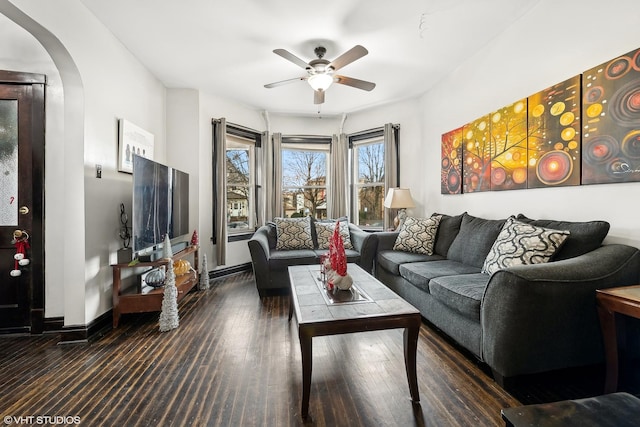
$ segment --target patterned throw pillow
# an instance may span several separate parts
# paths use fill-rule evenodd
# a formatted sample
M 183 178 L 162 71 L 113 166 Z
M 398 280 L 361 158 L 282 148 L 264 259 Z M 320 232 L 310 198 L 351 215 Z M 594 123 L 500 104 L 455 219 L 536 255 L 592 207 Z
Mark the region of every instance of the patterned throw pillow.
M 314 224 L 317 237 L 318 249 L 328 249 L 330 238 L 332 237 L 335 227 L 336 222 L 318 222 L 317 220 Z M 350 238 L 349 226 L 347 222 L 340 222 L 339 229 L 339 233 L 342 237 L 345 249 L 354 249 Z
M 544 263 L 548 262 L 559 249 L 570 235 L 570 231 L 563 231 L 540 227 L 518 221 L 513 217 L 509 217 L 505 223 L 488 254 L 481 271 L 490 274 L 511 266 Z
M 428 255 L 432 255 L 437 232 L 442 216 L 433 216 L 429 218 L 421 218 L 407 217 L 401 227 L 392 250 L 399 250 Z
M 276 250 L 301 249 L 313 249 L 313 243 L 311 235 L 311 224 L 309 216 L 304 218 L 274 218 L 274 222 L 276 226 L 277 237 Z

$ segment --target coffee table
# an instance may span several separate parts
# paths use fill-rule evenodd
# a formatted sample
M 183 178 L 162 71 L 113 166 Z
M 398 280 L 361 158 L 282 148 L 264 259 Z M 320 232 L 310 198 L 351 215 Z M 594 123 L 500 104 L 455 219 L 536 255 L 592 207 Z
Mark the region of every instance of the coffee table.
M 618 380 L 618 350 L 616 320 L 616 313 L 622 314 L 636 318 L 640 318 L 640 286 L 629 286 L 596 290 L 596 295 L 597 307 L 601 325 L 605 349 L 606 365 L 605 393 L 612 393 L 617 390 Z
M 405 366 L 411 398 L 414 403 L 419 402 L 419 396 L 416 369 L 416 359 L 417 343 L 421 319 L 419 311 L 357 265 L 349 263 L 348 272 L 352 277 L 354 283 L 350 291 L 327 291 L 319 277 L 320 265 L 306 265 L 289 267 L 291 293 L 289 321 L 295 311 L 297 322 L 302 357 L 303 387 L 301 414 L 304 419 L 308 417 L 312 362 L 312 337 L 400 328 L 404 328 L 404 350 Z

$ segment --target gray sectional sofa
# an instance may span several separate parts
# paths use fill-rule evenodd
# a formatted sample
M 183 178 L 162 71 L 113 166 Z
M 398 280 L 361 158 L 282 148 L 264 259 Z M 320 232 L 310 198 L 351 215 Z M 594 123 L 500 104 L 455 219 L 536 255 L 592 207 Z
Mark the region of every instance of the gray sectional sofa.
M 634 247 L 618 244 L 602 244 L 610 225 L 604 221 L 578 222 L 534 220 L 518 215 L 517 220 L 542 227 L 569 231 L 570 235 L 550 262 L 509 267 L 489 274 L 481 272 L 484 261 L 506 220 L 483 219 L 465 213 L 457 216 L 443 215 L 438 227 L 432 255 L 393 250 L 398 232 L 377 233 L 377 253 L 375 261 L 375 276 L 421 311 L 422 316 L 490 367 L 497 382 L 503 385 L 506 378 L 558 369 L 596 364 L 604 361 L 604 353 L 595 300 L 595 290 L 599 289 L 640 283 L 640 251 Z M 628 345 L 638 347 L 637 339 L 628 341 Z
M 319 248 L 317 236 L 315 229 L 315 219 L 311 223 L 311 230 L 312 242 L 308 248 L 296 249 L 276 250 L 277 238 L 276 225 L 271 222 L 259 228 L 248 242 L 257 287 L 260 297 L 264 296 L 269 292 L 279 293 L 288 291 L 289 287 L 288 267 L 295 265 L 319 264 L 321 255 L 326 254 L 328 250 Z M 345 249 L 347 262 L 359 264 L 365 271 L 372 272 L 374 259 L 376 253 L 377 241 L 372 233 L 366 232 L 353 224 L 349 224 L 349 231 L 350 239 L 353 249 Z

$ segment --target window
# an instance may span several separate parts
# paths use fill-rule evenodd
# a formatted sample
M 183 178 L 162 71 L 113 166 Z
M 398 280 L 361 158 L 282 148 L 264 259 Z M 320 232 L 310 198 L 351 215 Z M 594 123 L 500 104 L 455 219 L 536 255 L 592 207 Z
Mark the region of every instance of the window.
M 382 229 L 384 225 L 384 215 L 385 179 L 385 154 L 383 136 L 381 132 L 374 135 L 369 135 L 365 138 L 356 140 L 351 139 L 352 148 L 351 153 L 351 162 L 353 189 L 354 194 L 353 201 L 353 211 L 357 213 L 357 217 L 351 219 L 363 229 Z
M 227 185 L 226 189 L 227 201 L 227 229 L 229 234 L 243 233 L 254 229 L 255 219 L 255 197 L 254 193 L 255 185 L 255 141 L 227 133 L 226 166 L 226 175 Z
M 327 218 L 327 183 L 329 161 L 330 139 L 328 143 L 288 143 L 283 137 L 282 152 L 282 180 L 283 210 L 285 217 L 296 217 L 311 216 L 318 219 Z

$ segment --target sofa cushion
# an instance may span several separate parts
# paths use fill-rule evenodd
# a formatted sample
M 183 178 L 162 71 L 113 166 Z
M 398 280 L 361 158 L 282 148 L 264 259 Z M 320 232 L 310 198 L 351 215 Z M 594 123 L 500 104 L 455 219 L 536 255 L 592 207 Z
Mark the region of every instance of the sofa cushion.
M 507 220 L 487 256 L 481 272 L 490 274 L 510 266 L 546 263 L 555 255 L 569 236 L 569 231 L 555 230 L 517 221 L 513 216 Z
M 315 246 L 319 249 L 328 249 L 330 240 L 334 232 L 335 228 L 336 222 L 313 221 L 313 230 L 315 230 L 316 240 L 317 245 Z M 339 223 L 339 232 L 343 240 L 345 249 L 354 249 L 350 237 L 349 224 L 345 220 L 340 222 Z
M 437 232 L 441 217 L 439 216 L 433 216 L 429 218 L 421 218 L 407 217 L 403 222 L 401 226 L 397 237 L 392 250 L 397 250 L 428 255 L 432 255 Z
M 267 238 L 268 244 L 270 249 L 274 249 L 276 248 L 277 240 L 277 228 L 275 223 L 271 221 L 270 221 L 265 224 L 268 228 L 267 233 Z
M 446 257 L 449 249 L 456 236 L 458 235 L 464 214 L 453 216 L 435 213 L 431 216 L 441 216 L 440 224 L 439 224 L 434 247 L 434 251 L 435 253 Z
M 460 263 L 456 261 L 446 260 L 435 260 L 437 261 L 424 262 L 406 263 L 399 266 L 400 275 L 414 285 L 423 290 L 429 292 L 429 281 L 434 278 L 442 276 L 447 276 L 474 273 L 479 273 L 479 268 Z
M 274 218 L 274 223 L 276 224 L 277 238 L 276 249 L 279 250 L 302 249 L 314 249 L 311 233 L 311 224 L 309 216 L 303 218 Z
M 314 250 L 308 249 L 296 249 L 292 250 L 273 250 L 270 254 L 269 265 L 270 269 L 282 270 L 289 266 L 296 265 L 306 265 L 318 263 L 319 265 L 319 259 Z
M 482 268 L 486 257 L 500 231 L 505 223 L 506 219 L 492 220 L 480 218 L 464 213 L 459 232 L 450 247 L 447 256 L 448 259 L 460 262 L 466 264 Z
M 491 276 L 483 273 L 477 273 L 473 274 L 469 274 L 450 276 L 445 276 L 434 278 L 429 282 L 429 291 L 433 297 L 445 305 L 467 317 L 478 322 L 480 321 L 480 313 L 481 303 L 485 289 L 489 281 Z
M 566 230 L 570 232 L 569 237 L 553 259 L 558 260 L 562 260 L 579 256 L 592 251 L 600 247 L 609 230 L 610 226 L 609 222 L 603 221 L 573 222 L 566 221 L 546 220 L 535 220 L 528 218 L 522 214 L 518 214 L 516 218 L 520 221 L 538 226 L 560 230 Z
M 377 253 L 376 261 L 378 265 L 394 275 L 399 275 L 399 265 L 406 263 L 420 262 L 445 259 L 440 255 L 428 255 L 412 253 L 402 251 L 382 250 Z

